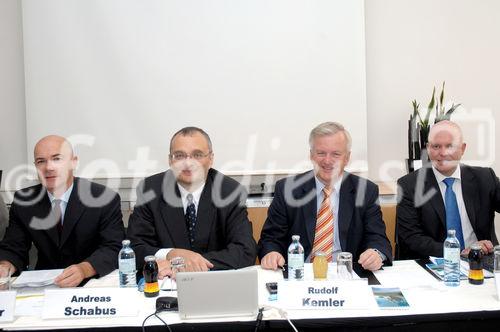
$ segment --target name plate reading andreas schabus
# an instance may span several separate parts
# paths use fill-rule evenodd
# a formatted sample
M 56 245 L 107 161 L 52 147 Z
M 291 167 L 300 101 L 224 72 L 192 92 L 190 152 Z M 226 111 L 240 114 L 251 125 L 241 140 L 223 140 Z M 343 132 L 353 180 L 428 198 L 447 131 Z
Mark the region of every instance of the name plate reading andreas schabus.
M 372 294 L 366 279 L 357 279 L 353 280 L 312 281 L 283 281 L 278 284 L 278 300 L 281 307 L 291 309 L 367 309 L 375 306 Z
M 142 301 L 140 301 L 139 293 L 136 288 L 69 288 L 65 289 L 49 289 L 45 291 L 44 303 L 42 314 L 42 319 L 83 318 L 115 317 L 130 316 L 136 316 Z

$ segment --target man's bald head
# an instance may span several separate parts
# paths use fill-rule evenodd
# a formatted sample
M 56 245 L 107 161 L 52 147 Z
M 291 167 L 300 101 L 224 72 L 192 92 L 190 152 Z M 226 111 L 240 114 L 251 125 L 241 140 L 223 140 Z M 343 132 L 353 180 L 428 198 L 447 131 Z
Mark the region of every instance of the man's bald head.
M 431 142 L 437 134 L 444 131 L 450 134 L 453 138 L 455 144 L 460 145 L 463 143 L 463 136 L 461 128 L 454 122 L 448 120 L 444 120 L 434 124 L 431 128 L 428 137 L 428 141 Z
M 458 125 L 452 121 L 444 120 L 433 125 L 429 133 L 427 147 L 429 157 L 435 169 L 445 176 L 451 176 L 455 171 L 466 149 L 466 145 L 463 141 L 462 131 Z
M 55 135 L 49 135 L 39 140 L 36 144 L 34 150 L 34 159 L 40 181 L 44 187 L 58 198 L 70 187 L 73 182 L 73 172 L 77 164 L 77 158 L 69 141 L 63 137 Z
M 72 157 L 74 154 L 73 148 L 70 142 L 65 138 L 61 136 L 55 135 L 48 135 L 39 140 L 36 144 L 34 150 L 34 155 L 36 160 L 37 151 L 43 150 L 49 147 L 53 147 L 60 150 L 62 152 L 66 153 Z

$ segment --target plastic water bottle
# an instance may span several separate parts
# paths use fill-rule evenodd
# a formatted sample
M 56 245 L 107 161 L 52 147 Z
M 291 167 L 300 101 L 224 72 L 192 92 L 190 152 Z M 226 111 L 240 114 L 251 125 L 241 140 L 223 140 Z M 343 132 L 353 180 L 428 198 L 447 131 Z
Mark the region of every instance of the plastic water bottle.
M 444 243 L 444 279 L 445 285 L 454 287 L 459 286 L 460 282 L 460 244 L 458 240 L 455 235 L 455 230 L 451 229 L 447 232 L 447 237 Z
M 292 235 L 292 242 L 288 249 L 288 280 L 303 280 L 304 274 L 304 250 L 303 246 L 299 243 L 300 237 L 299 235 Z
M 126 239 L 122 241 L 122 248 L 119 253 L 118 261 L 119 263 L 119 275 L 120 287 L 136 287 L 136 265 L 135 254 L 133 250 L 130 246 L 130 240 Z

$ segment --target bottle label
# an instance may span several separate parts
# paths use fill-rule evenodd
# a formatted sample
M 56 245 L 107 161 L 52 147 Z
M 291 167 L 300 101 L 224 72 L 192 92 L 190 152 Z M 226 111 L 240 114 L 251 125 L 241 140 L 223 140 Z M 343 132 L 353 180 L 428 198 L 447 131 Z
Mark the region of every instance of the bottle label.
M 135 270 L 135 259 L 122 259 L 120 260 L 119 261 L 119 268 L 120 272 L 134 272 Z
M 302 268 L 304 265 L 304 255 L 302 254 L 289 254 L 288 257 L 288 264 L 290 268 Z
M 444 250 L 444 260 L 447 261 L 454 263 L 458 263 L 460 260 L 460 249 L 458 248 L 454 249 L 452 248 L 448 248 Z
M 158 282 L 153 282 L 149 283 L 145 283 L 144 286 L 144 293 L 155 293 L 159 292 L 159 286 Z

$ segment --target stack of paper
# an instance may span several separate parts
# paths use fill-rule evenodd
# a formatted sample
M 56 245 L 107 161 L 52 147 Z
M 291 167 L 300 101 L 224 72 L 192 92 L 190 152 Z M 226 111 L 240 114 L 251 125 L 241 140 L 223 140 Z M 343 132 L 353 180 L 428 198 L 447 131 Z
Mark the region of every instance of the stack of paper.
M 63 269 L 57 269 L 53 270 L 45 270 L 27 271 L 23 271 L 17 279 L 10 285 L 14 288 L 31 287 L 40 287 L 47 286 L 53 284 L 56 277 L 62 273 Z

